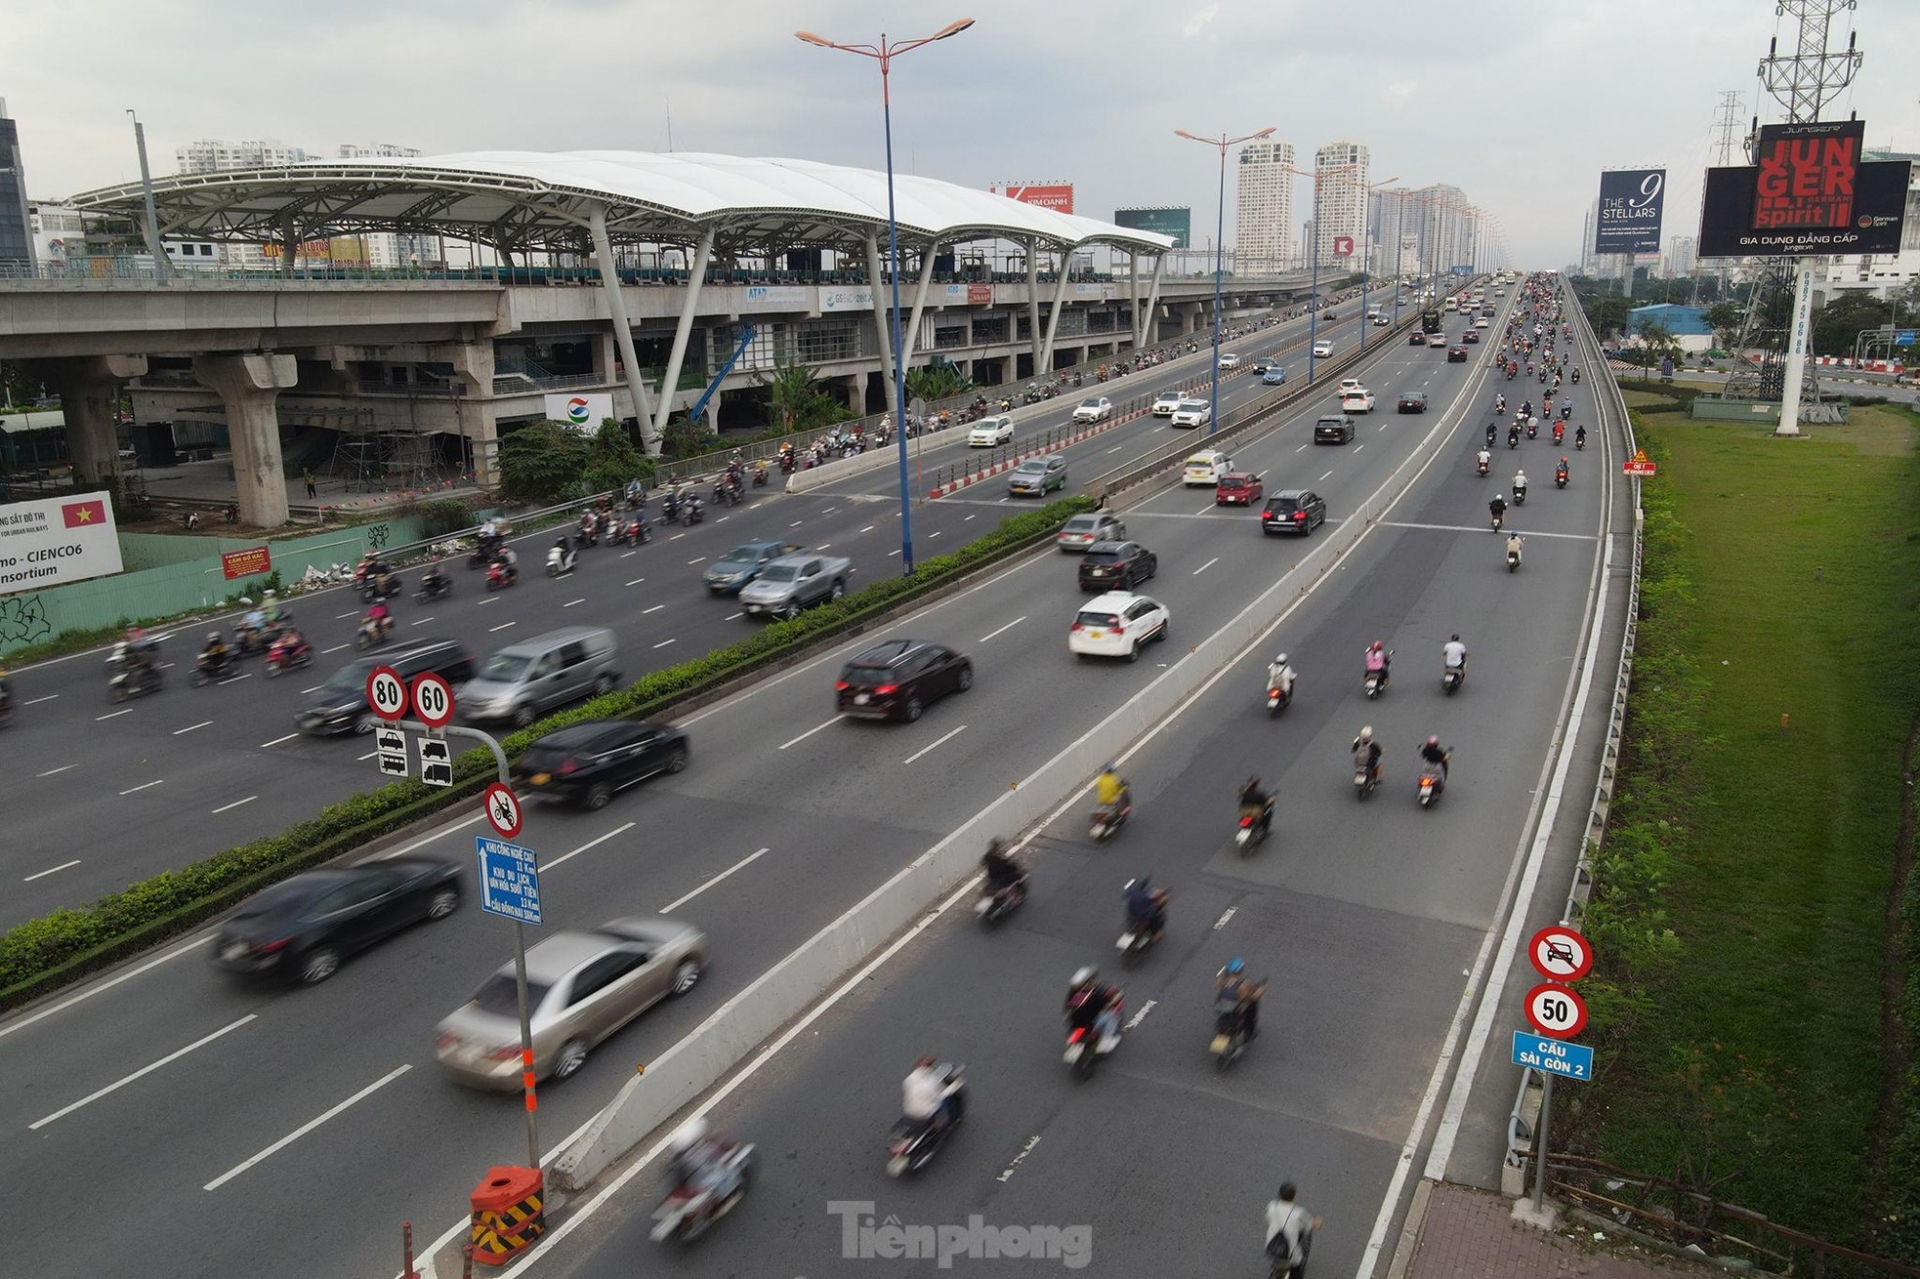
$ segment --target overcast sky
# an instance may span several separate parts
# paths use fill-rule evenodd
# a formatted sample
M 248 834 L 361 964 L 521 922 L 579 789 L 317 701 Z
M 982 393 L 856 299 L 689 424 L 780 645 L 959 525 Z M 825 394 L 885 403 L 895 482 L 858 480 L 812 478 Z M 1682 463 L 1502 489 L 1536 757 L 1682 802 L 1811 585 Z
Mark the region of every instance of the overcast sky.
M 1774 33 L 1793 45 L 1770 0 L 1469 0 L 1344 0 L 911 0 L 333 0 L 319 7 L 280 0 L 68 0 L 16 8 L 0 26 L 0 92 L 20 128 L 31 196 L 46 200 L 138 177 L 127 107 L 140 110 L 156 174 L 174 169 L 173 149 L 198 138 L 273 138 L 329 156 L 341 142 L 395 142 L 432 153 L 501 148 L 667 150 L 670 99 L 673 148 L 882 167 L 878 72 L 873 62 L 796 42 L 796 25 L 844 42 L 929 34 L 957 16 L 978 19 L 971 31 L 901 58 L 893 77 L 896 162 L 901 169 L 977 187 L 1004 180 L 1071 180 L 1078 213 L 1107 218 L 1118 204 L 1191 204 L 1196 244 L 1212 237 L 1218 155 L 1172 132 L 1245 134 L 1272 124 L 1309 169 L 1316 146 L 1347 139 L 1371 147 L 1371 181 L 1451 182 L 1499 220 L 1516 265 L 1554 268 L 1571 261 L 1602 167 L 1668 166 L 1667 235 L 1695 233 L 1700 172 L 1715 153 L 1713 118 L 1720 91 L 1739 89 L 1753 115 L 1757 65 Z M 1823 114 L 1864 118 L 1868 143 L 1920 152 L 1920 2 L 1863 0 L 1836 28 L 1834 49 L 1855 29 L 1866 58 L 1853 87 Z M 1763 120 L 1782 114 L 1763 98 Z

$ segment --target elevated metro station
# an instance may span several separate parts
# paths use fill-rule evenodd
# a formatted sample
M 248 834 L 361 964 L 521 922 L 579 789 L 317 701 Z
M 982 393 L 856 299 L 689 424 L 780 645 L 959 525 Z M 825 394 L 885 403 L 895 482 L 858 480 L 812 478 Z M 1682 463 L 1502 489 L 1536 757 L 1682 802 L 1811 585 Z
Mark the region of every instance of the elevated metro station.
M 892 368 L 886 175 L 803 160 L 627 152 L 485 153 L 330 162 L 157 178 L 151 186 L 158 238 L 249 242 L 271 247 L 288 268 L 271 276 L 165 271 L 158 277 L 0 281 L 0 358 L 25 359 L 61 394 L 76 479 L 106 480 L 121 466 L 114 405 L 130 393 L 139 430 L 164 435 L 167 456 L 231 447 L 241 520 L 268 528 L 288 520 L 287 474 L 336 465 L 403 485 L 446 472 L 490 482 L 499 435 L 573 400 L 610 407 L 656 453 L 670 416 L 699 404 L 708 426 L 761 421 L 765 376 L 782 364 L 802 364 L 859 413 L 884 410 Z M 944 360 L 981 385 L 1004 384 L 1193 332 L 1205 325 L 1215 286 L 1212 278 L 1167 279 L 1170 239 L 922 177 L 895 175 L 903 357 L 907 367 Z M 302 244 L 375 230 L 485 245 L 505 269 L 370 279 L 295 268 Z M 1308 285 L 1303 277 L 1228 280 L 1223 305 L 1229 315 L 1269 307 Z M 137 181 L 76 196 L 72 208 L 144 224 L 146 193 Z M 536 269 L 531 257 L 571 266 Z

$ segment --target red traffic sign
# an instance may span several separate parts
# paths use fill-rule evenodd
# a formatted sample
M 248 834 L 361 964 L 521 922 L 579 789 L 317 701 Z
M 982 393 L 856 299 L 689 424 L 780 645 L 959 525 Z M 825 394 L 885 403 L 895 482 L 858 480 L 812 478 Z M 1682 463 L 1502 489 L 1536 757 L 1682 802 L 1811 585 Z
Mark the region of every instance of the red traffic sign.
M 432 671 L 417 676 L 412 687 L 412 702 L 417 718 L 430 728 L 438 729 L 448 724 L 453 716 L 454 702 L 451 687 L 444 678 Z
M 483 807 L 488 822 L 502 839 L 511 839 L 517 836 L 522 828 L 523 814 L 521 803 L 510 789 L 502 783 L 495 782 L 488 785 L 483 795 Z
M 1525 997 L 1524 1010 L 1528 1020 L 1539 1034 L 1557 1038 L 1569 1038 L 1580 1033 L 1587 1025 L 1588 1013 L 1584 1000 L 1570 987 L 1550 982 L 1535 986 Z
M 408 704 L 407 688 L 399 673 L 391 666 L 379 665 L 369 673 L 366 683 L 366 695 L 369 706 L 378 718 L 389 721 L 396 721 L 404 717 Z
M 1566 982 L 1579 980 L 1591 971 L 1593 960 L 1592 949 L 1583 936 L 1572 928 L 1558 925 L 1539 929 L 1528 942 L 1528 956 L 1536 970 L 1551 981 Z
M 1648 459 L 1644 450 L 1637 450 L 1633 458 L 1623 463 L 1623 472 L 1630 476 L 1650 477 L 1656 475 L 1656 465 Z
M 1340 235 L 1332 236 L 1332 255 L 1339 257 L 1351 257 L 1355 250 L 1355 237 Z

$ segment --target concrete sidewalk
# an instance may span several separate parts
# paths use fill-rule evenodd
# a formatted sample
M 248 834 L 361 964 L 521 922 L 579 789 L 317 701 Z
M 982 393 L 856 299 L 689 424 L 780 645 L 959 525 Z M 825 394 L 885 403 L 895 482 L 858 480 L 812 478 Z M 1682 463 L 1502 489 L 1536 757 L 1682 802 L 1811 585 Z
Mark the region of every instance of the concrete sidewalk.
M 1511 1220 L 1513 1201 L 1496 1193 L 1450 1183 L 1423 1183 L 1418 1189 L 1387 1279 L 1535 1279 L 1544 1275 L 1586 1279 L 1673 1279 L 1677 1276 L 1719 1274 L 1718 1270 L 1706 1264 L 1693 1264 L 1610 1236 L 1596 1240 L 1594 1227 L 1564 1220 L 1551 1232 Z

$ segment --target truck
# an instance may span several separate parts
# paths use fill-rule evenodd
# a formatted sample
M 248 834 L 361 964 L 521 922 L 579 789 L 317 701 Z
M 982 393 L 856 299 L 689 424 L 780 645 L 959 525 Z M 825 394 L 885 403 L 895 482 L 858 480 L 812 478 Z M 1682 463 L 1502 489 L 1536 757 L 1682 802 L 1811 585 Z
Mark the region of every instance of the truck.
M 808 553 L 786 555 L 772 560 L 762 567 L 758 576 L 738 593 L 741 606 L 747 615 L 794 618 L 808 605 L 844 596 L 853 567 L 850 559 Z
M 1431 335 L 1441 332 L 1442 319 L 1440 310 L 1434 309 L 1427 309 L 1422 312 L 1421 320 L 1422 330 L 1425 334 Z
M 767 564 L 780 557 L 797 553 L 802 549 L 799 545 L 771 540 L 757 540 L 737 545 L 703 573 L 703 582 L 713 595 L 735 595 L 760 575 Z

